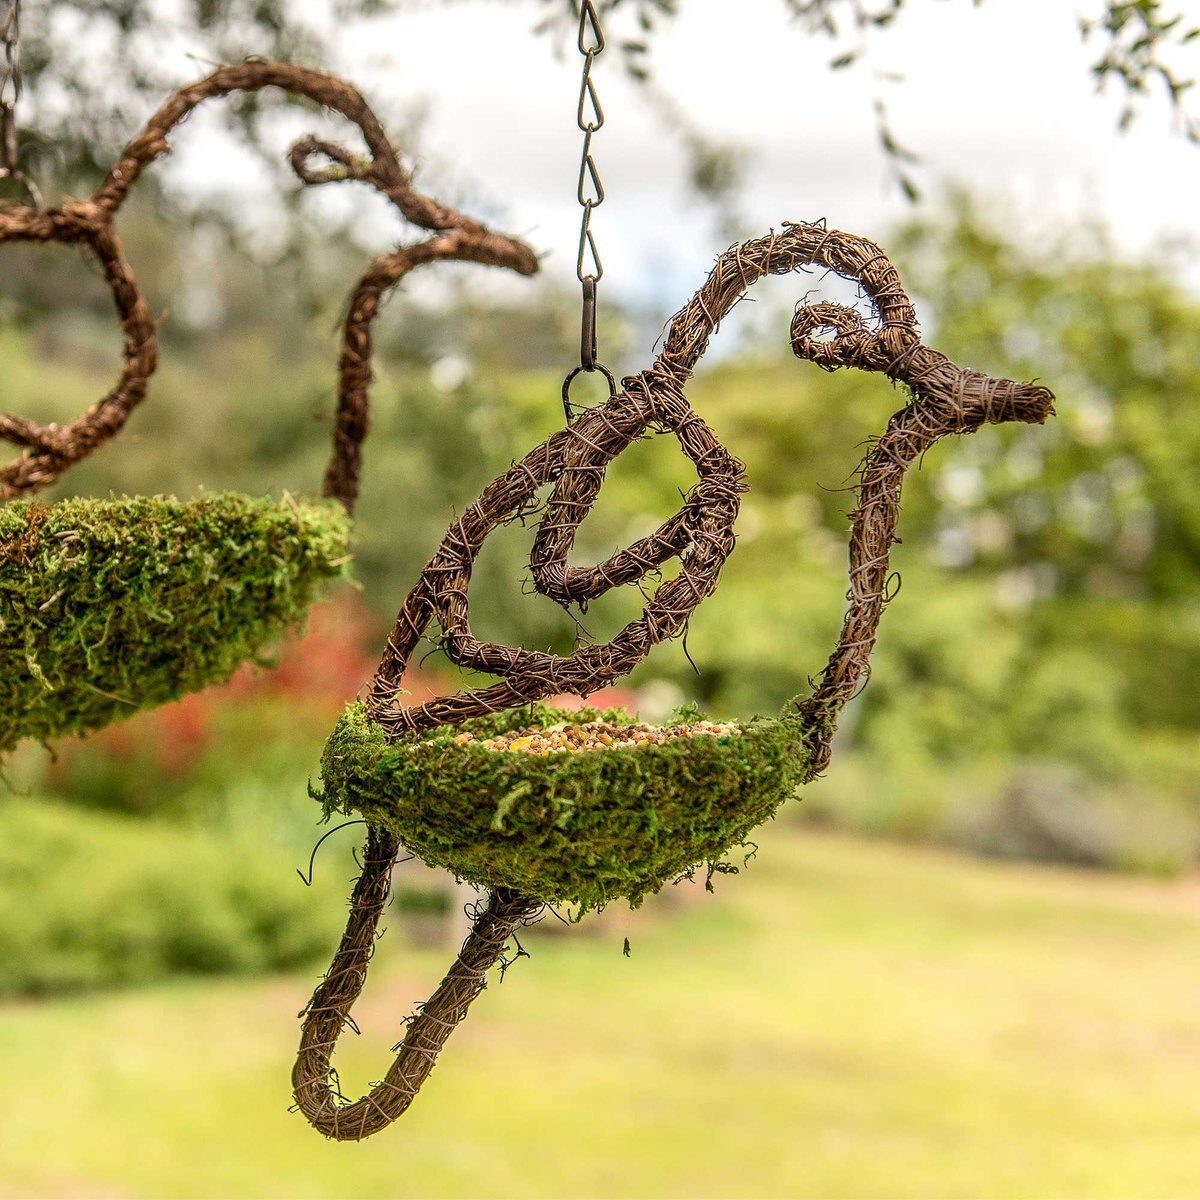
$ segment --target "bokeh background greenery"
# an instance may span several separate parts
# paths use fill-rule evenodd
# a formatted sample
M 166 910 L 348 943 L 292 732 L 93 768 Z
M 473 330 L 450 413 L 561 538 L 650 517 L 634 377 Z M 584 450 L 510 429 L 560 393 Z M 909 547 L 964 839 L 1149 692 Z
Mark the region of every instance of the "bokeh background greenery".
M 0 1122 L 0 1196 L 1188 1195 L 1200 1173 L 1197 1157 L 1196 873 L 1200 851 L 1200 513 L 1193 491 L 1200 454 L 1200 300 L 1177 284 L 1189 251 L 1169 245 L 1137 262 L 1121 258 L 1099 226 L 1018 243 L 1005 214 L 956 193 L 885 239 L 918 303 L 927 340 L 966 366 L 1045 382 L 1058 393 L 1058 417 L 1044 428 L 990 429 L 931 452 L 909 484 L 896 563 L 905 585 L 885 617 L 871 683 L 846 716 L 830 772 L 761 832 L 759 854 L 709 898 L 684 888 L 633 916 L 611 912 L 560 937 L 553 921 L 528 936 L 533 958 L 484 999 L 402 1129 L 360 1149 L 324 1145 L 286 1112 L 292 1021 L 340 927 L 357 829 L 322 848 L 310 888 L 295 878 L 322 829 L 306 788 L 333 720 L 369 676 L 394 612 L 455 509 L 560 422 L 561 347 L 573 338 L 575 302 L 532 284 L 527 299 L 481 302 L 463 271 L 436 301 L 397 300 L 382 327 L 353 589 L 342 587 L 280 654 L 280 664 L 78 742 L 23 747 L 5 761 L 0 811 L 0 1041 L 11 1079 Z M 773 712 L 822 668 L 842 613 L 849 486 L 863 444 L 902 399 L 882 378 L 817 372 L 788 353 L 787 312 L 814 281 L 772 281 L 750 318 L 738 313 L 690 395 L 749 471 L 738 549 L 682 645 L 663 646 L 632 678 L 627 700 L 653 718 L 692 698 L 721 719 Z M 54 495 L 314 491 L 328 450 L 338 295 L 359 267 L 334 245 L 306 265 L 305 285 L 210 242 L 203 260 L 183 263 L 153 212 L 128 223 L 132 251 L 152 297 L 186 276 L 223 301 L 184 307 L 163 325 L 164 364 L 149 401 L 117 441 L 67 478 Z M 0 313 L 0 406 L 51 418 L 75 415 L 106 388 L 117 355 L 107 297 L 73 252 L 8 248 Z M 446 953 L 418 943 L 453 938 L 462 895 L 432 875 L 401 883 L 392 934 L 346 1078 L 376 1078 L 407 1007 L 430 986 Z M 689 476 L 669 438 L 653 438 L 620 459 L 579 542 L 580 561 L 608 554 L 669 514 Z M 479 635 L 565 650 L 577 627 L 523 584 L 529 532 L 513 526 L 488 545 L 471 591 Z M 610 311 L 606 342 L 631 372 L 641 368 L 662 314 Z M 602 637 L 639 605 L 636 591 L 592 606 L 587 629 Z M 412 688 L 456 685 L 448 666 L 431 652 Z

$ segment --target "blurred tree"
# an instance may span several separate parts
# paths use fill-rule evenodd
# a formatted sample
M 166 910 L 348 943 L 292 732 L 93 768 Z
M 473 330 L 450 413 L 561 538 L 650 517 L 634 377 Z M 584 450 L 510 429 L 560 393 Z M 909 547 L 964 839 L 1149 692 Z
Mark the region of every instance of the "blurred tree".
M 1160 751 L 1177 786 L 1196 775 L 1182 766 L 1200 728 L 1200 697 L 1193 683 L 1200 666 L 1200 628 L 1193 602 L 1200 585 L 1200 532 L 1192 486 L 1200 451 L 1200 417 L 1190 399 L 1200 388 L 1200 303 L 1177 282 L 1196 262 L 1194 249 L 1167 245 L 1138 262 L 1123 261 L 1103 227 L 1082 228 L 1035 244 L 1013 234 L 1014 223 L 959 196 L 945 221 L 914 220 L 893 243 L 934 330 L 930 338 L 955 359 L 1021 378 L 1044 376 L 1058 392 L 1058 419 L 1037 430 L 1001 431 L 964 441 L 931 472 L 926 504 L 905 515 L 910 536 L 925 523 L 922 539 L 964 587 L 985 584 L 992 595 L 986 653 L 993 658 L 1008 642 L 1008 665 L 988 672 L 984 696 L 969 686 L 983 653 L 961 663 L 953 693 L 978 699 L 947 728 L 940 752 L 950 756 L 978 749 L 984 725 L 1017 753 L 1064 757 L 1093 772 L 1151 771 Z M 885 682 L 867 695 L 866 723 L 900 703 L 916 667 L 899 670 L 885 655 L 906 643 L 916 610 L 898 607 L 878 673 Z M 954 669 L 946 660 L 929 678 L 950 679 Z M 948 608 L 939 637 L 956 623 Z M 937 660 L 928 647 L 921 657 L 927 666 Z
M 938 521 L 947 561 L 966 568 L 1027 572 L 1026 590 L 1033 595 L 1176 600 L 1195 594 L 1200 568 L 1200 521 L 1193 495 L 1194 466 L 1200 459 L 1200 426 L 1191 399 L 1200 389 L 1200 302 L 1177 282 L 1189 263 L 1184 248 L 1164 247 L 1140 263 L 1123 262 L 1103 227 L 1085 228 L 1032 247 L 1004 232 L 1002 222 L 959 195 L 945 224 L 918 220 L 899 232 L 893 245 L 906 264 L 905 276 L 936 322 L 936 343 L 963 362 L 998 364 L 1018 378 L 1040 376 L 1052 381 L 1061 398 L 1060 419 L 1045 428 L 963 443 L 952 470 L 938 481 Z

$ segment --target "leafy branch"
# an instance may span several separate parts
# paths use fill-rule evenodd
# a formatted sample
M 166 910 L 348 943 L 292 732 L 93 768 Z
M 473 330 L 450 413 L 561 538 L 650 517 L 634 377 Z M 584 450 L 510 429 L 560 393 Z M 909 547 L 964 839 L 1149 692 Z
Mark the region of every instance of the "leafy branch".
M 1181 12 L 1170 12 L 1160 0 L 1124 0 L 1110 3 L 1102 18 L 1080 20 L 1080 31 L 1086 41 L 1105 40 L 1106 44 L 1101 56 L 1091 68 L 1101 91 L 1112 81 L 1124 88 L 1125 100 L 1119 119 L 1120 128 L 1127 129 L 1135 119 L 1138 105 L 1157 86 L 1161 88 L 1187 139 L 1194 144 L 1200 144 L 1200 116 L 1188 112 L 1185 101 L 1196 80 L 1183 76 L 1172 62 L 1178 53 L 1200 38 L 1200 25 L 1188 23 Z

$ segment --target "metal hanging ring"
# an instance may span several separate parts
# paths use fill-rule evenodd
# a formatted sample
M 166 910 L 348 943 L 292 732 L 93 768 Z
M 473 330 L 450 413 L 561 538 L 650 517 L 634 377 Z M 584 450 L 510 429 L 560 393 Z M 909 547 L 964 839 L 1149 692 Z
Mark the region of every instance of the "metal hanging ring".
M 562 388 L 562 396 L 564 411 L 568 424 L 575 419 L 575 412 L 570 400 L 570 390 L 573 380 L 582 373 L 593 371 L 599 371 L 608 382 L 610 399 L 617 395 L 618 389 L 616 380 L 611 370 L 602 364 L 596 363 L 593 367 L 587 368 L 581 365 L 572 369 L 565 378 Z
M 30 176 L 21 170 L 0 169 L 0 182 L 8 180 L 23 190 L 32 207 L 40 211 L 44 208 L 44 201 L 40 189 Z M 8 202 L 0 198 L 0 206 Z

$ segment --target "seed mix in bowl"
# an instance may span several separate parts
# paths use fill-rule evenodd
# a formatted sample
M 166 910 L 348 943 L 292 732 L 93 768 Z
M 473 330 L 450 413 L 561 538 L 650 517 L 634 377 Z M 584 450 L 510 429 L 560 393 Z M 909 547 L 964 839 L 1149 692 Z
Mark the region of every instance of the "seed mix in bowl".
M 454 740 L 457 745 L 478 744 L 488 750 L 526 753 L 543 757 L 553 752 L 566 751 L 572 753 L 600 750 L 630 748 L 645 745 L 660 745 L 671 740 L 696 736 L 726 736 L 739 734 L 741 728 L 735 723 L 718 723 L 705 720 L 668 726 L 658 726 L 645 723 L 625 725 L 595 720 L 578 725 L 562 723 L 544 728 L 532 727 L 487 738 L 479 738 L 469 732 L 458 733 Z

